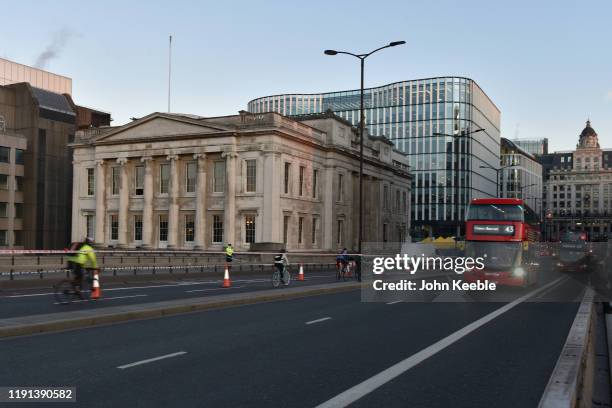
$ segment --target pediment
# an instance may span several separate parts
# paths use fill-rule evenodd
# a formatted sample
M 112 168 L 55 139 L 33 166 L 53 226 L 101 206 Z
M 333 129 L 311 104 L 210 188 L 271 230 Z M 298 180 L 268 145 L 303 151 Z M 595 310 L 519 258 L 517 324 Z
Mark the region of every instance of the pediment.
M 146 140 L 158 138 L 163 138 L 175 136 L 195 135 L 200 134 L 224 132 L 230 130 L 219 127 L 210 125 L 206 123 L 199 123 L 195 120 L 185 119 L 162 115 L 153 115 L 153 116 L 140 119 L 135 121 L 99 138 L 96 142 L 113 142 L 135 140 Z

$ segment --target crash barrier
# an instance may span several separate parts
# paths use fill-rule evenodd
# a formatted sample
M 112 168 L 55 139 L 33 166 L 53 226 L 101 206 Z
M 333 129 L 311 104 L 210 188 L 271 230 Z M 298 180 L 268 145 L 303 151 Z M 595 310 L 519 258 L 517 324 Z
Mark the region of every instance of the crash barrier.
M 132 266 L 109 266 L 101 268 L 103 276 L 116 276 L 170 274 L 185 274 L 194 273 L 213 274 L 218 273 L 223 274 L 226 263 L 219 263 L 217 264 L 167 266 L 154 265 L 140 266 L 136 265 Z M 0 281 L 4 280 L 29 279 L 36 278 L 43 279 L 47 277 L 52 278 L 56 278 L 65 276 L 70 278 L 70 270 L 63 268 L 57 268 L 55 269 L 50 269 L 30 271 L 12 271 L 0 272 Z M 240 263 L 230 265 L 231 272 L 248 273 L 262 273 L 271 272 L 275 269 L 272 263 Z M 301 264 L 305 271 L 313 272 L 316 271 L 329 271 L 337 265 L 335 263 L 303 263 Z
M 555 408 L 585 406 L 590 406 L 593 387 L 594 357 L 594 320 L 595 316 L 594 309 L 594 291 L 589 288 L 585 293 L 559 358 L 539 403 L 538 408 Z

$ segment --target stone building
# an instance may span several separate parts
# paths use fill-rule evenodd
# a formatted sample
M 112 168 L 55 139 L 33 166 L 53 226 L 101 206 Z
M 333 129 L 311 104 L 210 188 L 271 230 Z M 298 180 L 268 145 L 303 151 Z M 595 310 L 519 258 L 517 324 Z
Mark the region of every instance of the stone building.
M 547 169 L 546 178 L 545 200 L 547 211 L 547 236 L 553 238 L 558 237 L 561 231 L 572 229 L 588 232 L 591 239 L 607 236 L 612 232 L 610 225 L 612 221 L 612 151 L 608 149 L 602 149 L 599 144 L 598 136 L 588 120 L 585 127 L 579 137 L 579 142 L 575 151 L 550 154 L 552 166 Z
M 24 180 L 24 157 L 27 147 L 27 139 L 23 136 L 16 134 L 7 132 L 4 120 L 0 115 L 0 248 L 6 247 L 15 248 L 22 248 L 24 244 L 23 229 L 23 208 L 24 198 L 23 194 Z
M 276 113 L 252 114 L 241 111 L 239 115 L 205 118 L 193 115 L 154 113 L 123 126 L 79 131 L 74 144 L 72 230 L 73 241 L 90 235 L 99 246 L 158 248 L 191 248 L 216 251 L 229 242 L 239 250 L 249 250 L 252 243 L 285 243 L 289 250 L 334 250 L 344 247 L 352 249 L 357 247 L 359 149 L 357 133 L 350 123 L 330 113 L 311 115 L 295 120 Z M 410 176 L 405 155 L 394 149 L 392 143 L 385 138 L 367 136 L 364 146 L 365 241 L 396 241 L 405 239 L 410 225 Z

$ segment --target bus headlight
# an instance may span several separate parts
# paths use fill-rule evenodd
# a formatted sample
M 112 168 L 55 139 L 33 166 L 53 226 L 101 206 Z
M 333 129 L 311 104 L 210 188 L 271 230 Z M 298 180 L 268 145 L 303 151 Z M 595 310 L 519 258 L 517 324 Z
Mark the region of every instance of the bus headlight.
M 513 270 L 513 275 L 517 277 L 523 277 L 525 275 L 525 271 L 522 267 L 518 267 Z

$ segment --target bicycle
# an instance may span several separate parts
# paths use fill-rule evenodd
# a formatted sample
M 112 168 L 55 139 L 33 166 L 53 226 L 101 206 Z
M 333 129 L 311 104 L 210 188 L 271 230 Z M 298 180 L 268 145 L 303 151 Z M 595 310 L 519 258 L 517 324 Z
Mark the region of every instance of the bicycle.
M 57 302 L 63 305 L 69 304 L 75 301 L 89 301 L 90 299 L 91 290 L 84 290 L 82 289 L 83 284 L 79 285 L 74 278 L 66 278 L 53 285 L 54 295 Z M 83 278 L 90 289 L 93 282 L 93 279 L 88 271 L 86 271 L 87 276 Z M 76 286 L 81 286 L 80 297 L 77 293 L 75 289 Z
M 281 282 L 281 277 L 280 273 L 278 269 L 275 264 L 275 271 L 273 272 L 272 279 L 272 284 L 274 288 L 278 288 L 280 286 Z M 288 286 L 291 278 L 289 269 L 286 265 L 283 269 L 284 285 Z
M 341 280 L 346 281 L 347 267 L 347 263 L 339 262 L 337 264 L 337 273 L 336 277 L 337 281 Z

